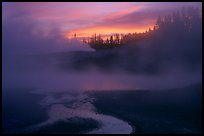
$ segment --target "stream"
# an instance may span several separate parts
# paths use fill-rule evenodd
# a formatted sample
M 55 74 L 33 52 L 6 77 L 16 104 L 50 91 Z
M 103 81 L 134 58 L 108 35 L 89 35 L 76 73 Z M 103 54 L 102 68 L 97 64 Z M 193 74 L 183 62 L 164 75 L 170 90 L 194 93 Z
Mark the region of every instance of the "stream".
M 97 113 L 95 108 L 92 103 L 94 100 L 94 98 L 91 98 L 86 94 L 82 92 L 77 95 L 78 96 L 74 96 L 72 95 L 67 93 L 57 98 L 52 95 L 53 94 L 45 93 L 45 97 L 39 102 L 40 105 L 47 108 L 48 120 L 45 121 L 35 125 L 31 126 L 28 127 L 23 130 L 24 132 L 28 132 L 31 130 L 35 130 L 40 128 L 41 127 L 52 124 L 58 121 L 64 120 L 71 118 L 77 117 L 82 118 L 90 118 L 100 123 L 100 127 L 91 130 L 84 133 L 91 134 L 130 134 L 133 130 L 131 126 L 126 122 L 115 117 L 109 115 L 99 114 Z

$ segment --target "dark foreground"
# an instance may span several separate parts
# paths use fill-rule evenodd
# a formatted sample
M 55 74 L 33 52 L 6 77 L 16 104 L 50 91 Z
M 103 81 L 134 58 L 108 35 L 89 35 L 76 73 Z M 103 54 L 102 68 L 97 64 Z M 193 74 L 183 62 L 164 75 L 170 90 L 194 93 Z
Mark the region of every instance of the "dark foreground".
M 152 91 L 146 91 L 142 90 L 134 91 L 101 91 L 89 92 L 89 95 L 96 98 L 93 105 L 97 108 L 98 112 L 115 116 L 130 123 L 134 129 L 134 133 L 202 133 L 202 87 L 201 83 L 196 85 L 184 88 L 172 89 L 168 90 Z
M 11 91 L 14 93 L 3 93 L 3 133 L 22 133 L 63 134 L 77 134 L 91 132 L 98 133 L 99 131 L 94 131 L 99 129 L 100 133 L 121 133 L 120 129 L 127 129 L 124 126 L 117 124 L 118 121 L 112 118 L 112 116 L 129 123 L 133 129 L 133 133 L 189 133 L 187 134 L 196 133 L 202 133 L 202 87 L 201 83 L 196 85 L 190 86 L 183 88 L 164 90 L 126 90 L 120 91 L 116 90 L 108 91 L 90 91 L 81 93 L 59 92 L 43 94 L 37 94 L 29 93 L 26 91 Z M 25 129 L 47 121 L 58 119 L 50 124 L 45 124 L 38 127 L 32 127 L 32 129 Z M 113 127 L 118 126 L 114 131 L 109 128 Z M 116 123 L 112 127 L 111 123 Z M 105 115 L 112 115 L 109 117 Z M 124 133 L 129 132 L 125 130 Z M 92 110 L 92 108 L 97 110 Z

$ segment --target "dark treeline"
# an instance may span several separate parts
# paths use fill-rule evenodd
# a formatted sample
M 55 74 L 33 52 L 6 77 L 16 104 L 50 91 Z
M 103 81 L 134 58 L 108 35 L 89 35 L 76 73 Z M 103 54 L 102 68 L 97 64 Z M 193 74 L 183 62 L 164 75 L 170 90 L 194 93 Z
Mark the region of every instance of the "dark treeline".
M 105 40 L 104 41 L 102 37 L 99 33 L 99 35 L 95 34 L 93 37 L 85 39 L 84 37 L 83 41 L 84 43 L 88 43 L 92 49 L 93 48 L 97 50 L 100 49 L 109 49 L 116 48 L 128 43 L 133 42 L 144 39 L 146 39 L 152 35 L 153 31 L 157 30 L 155 26 L 154 29 L 149 28 L 149 30 L 142 33 L 138 33 L 134 32 L 136 33 L 120 34 L 116 34 L 112 35 L 108 38 Z
M 142 33 L 131 33 L 123 35 L 124 34 L 116 34 L 112 35 L 108 38 L 105 40 L 103 40 L 101 35 L 96 35 L 96 33 L 93 37 L 85 39 L 82 41 L 89 44 L 91 48 L 98 49 L 105 49 L 114 48 L 125 45 L 126 44 L 132 43 L 136 43 L 139 41 L 146 40 L 154 38 L 161 38 L 159 39 L 165 38 L 165 40 L 175 38 L 174 40 L 178 38 L 179 37 L 192 39 L 195 35 L 197 32 L 201 31 L 202 27 L 201 11 L 200 11 L 198 7 L 193 7 L 189 6 L 191 7 L 184 7 L 179 11 L 177 11 L 169 15 L 167 15 L 163 17 L 159 16 L 153 29 L 149 28 L 150 29 Z
M 111 36 L 106 40 L 102 40 L 102 35 L 96 35 L 88 39 L 86 39 L 89 45 L 94 49 L 99 50 L 91 55 L 87 55 L 87 54 L 83 56 L 83 64 L 80 59 L 76 59 L 80 56 L 75 56 L 76 61 L 75 65 L 76 65 L 75 69 L 80 68 L 80 69 L 87 68 L 88 64 L 96 66 L 101 70 L 111 71 L 115 71 L 115 69 L 120 69 L 128 72 L 135 73 L 155 74 L 166 73 L 170 71 L 175 72 L 195 72 L 199 73 L 202 68 L 202 17 L 201 10 L 196 7 L 185 7 L 177 11 L 176 11 L 171 14 L 161 17 L 160 15 L 157 19 L 153 29 L 150 29 L 143 33 L 131 33 L 124 35 L 119 35 L 119 34 Z M 107 50 L 101 51 L 101 49 L 111 49 Z M 112 48 L 117 48 L 113 50 Z
M 108 49 L 117 47 L 121 45 L 122 44 L 122 40 L 121 39 L 122 35 L 118 34 L 112 35 L 108 38 L 105 40 L 103 40 L 101 35 L 100 34 L 98 35 L 95 34 L 93 37 L 87 39 L 83 39 L 84 44 L 85 43 L 88 43 L 89 44 L 91 48 L 98 49 Z
M 178 64 L 184 66 L 183 68 L 194 69 L 194 70 L 198 68 L 203 63 L 201 62 L 202 56 L 202 18 L 201 11 L 198 7 L 194 7 L 190 6 L 191 7 L 184 7 L 180 10 L 175 12 L 170 15 L 167 15 L 163 17 L 159 16 L 156 23 L 156 30 L 149 40 L 149 45 L 147 50 L 143 52 L 150 55 L 152 61 L 161 65 L 160 63 L 168 64 L 169 65 L 172 63 L 173 65 Z

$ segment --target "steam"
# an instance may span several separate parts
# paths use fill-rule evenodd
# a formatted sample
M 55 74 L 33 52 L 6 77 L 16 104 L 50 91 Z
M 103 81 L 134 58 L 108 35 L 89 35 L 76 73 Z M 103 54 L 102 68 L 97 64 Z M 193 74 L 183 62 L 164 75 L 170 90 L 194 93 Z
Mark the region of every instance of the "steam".
M 43 25 L 43 23 L 36 20 L 26 11 L 19 11 L 16 9 L 17 11 L 14 10 L 11 15 L 4 19 L 3 22 L 2 30 L 3 44 L 3 54 L 21 55 L 23 54 L 25 55 L 56 52 L 68 51 L 79 50 L 84 51 L 88 51 L 92 50 L 87 46 L 81 43 L 74 41 L 68 41 L 68 40 L 63 34 L 62 36 L 62 32 L 59 27 L 57 23 L 51 23 L 47 26 Z
M 134 58 L 128 57 L 133 50 L 130 48 L 119 53 L 119 57 L 114 58 L 110 64 L 113 71 L 109 72 L 99 69 L 97 65 L 92 64 L 85 70 L 74 70 L 68 69 L 65 71 L 60 68 L 60 64 L 68 62 L 71 67 L 76 64 L 75 57 L 79 57 L 79 59 L 87 65 L 86 60 L 78 54 L 73 55 L 68 52 L 60 57 L 55 54 L 49 54 L 52 53 L 70 51 L 88 51 L 95 52 L 87 45 L 75 40 L 69 40 L 64 37 L 57 24 L 52 24 L 48 27 L 52 29 L 46 30 L 48 29 L 41 26 L 43 25 L 33 18 L 26 12 L 24 11 L 14 13 L 4 19 L 2 28 L 3 46 L 2 45 L 3 61 L 3 89 L 14 88 L 41 88 L 52 91 L 83 90 L 122 90 L 129 89 L 133 90 L 138 89 L 159 89 L 179 87 L 190 85 L 202 81 L 201 68 L 192 72 L 185 69 L 182 64 L 175 65 L 175 63 L 163 63 L 161 69 L 166 71 L 161 74 L 151 75 L 138 73 L 134 74 L 128 72 L 120 68 L 121 64 L 129 63 L 128 67 L 131 68 L 132 62 L 135 62 Z M 138 58 L 140 67 L 150 63 L 151 61 L 151 55 L 150 50 L 144 50 L 143 55 Z M 143 44 L 142 48 L 148 48 L 148 42 Z M 152 49 L 157 47 L 151 47 Z M 158 49 L 156 50 L 160 51 L 162 50 Z

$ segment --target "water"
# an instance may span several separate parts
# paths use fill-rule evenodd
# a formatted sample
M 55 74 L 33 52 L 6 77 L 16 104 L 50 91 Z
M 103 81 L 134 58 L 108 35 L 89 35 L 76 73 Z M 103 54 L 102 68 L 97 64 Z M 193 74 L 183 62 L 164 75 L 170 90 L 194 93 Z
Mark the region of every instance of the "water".
M 151 107 L 151 101 L 157 102 L 163 104 L 164 99 L 172 97 L 176 104 L 172 106 L 177 105 L 177 101 L 184 100 L 189 96 L 190 98 L 194 99 L 190 93 L 188 96 L 188 91 L 180 94 L 179 91 L 170 97 L 169 92 L 162 96 L 161 97 L 159 92 L 157 98 L 157 91 L 153 91 L 153 99 L 147 95 L 140 97 L 140 95 L 132 95 L 128 92 L 128 97 L 123 97 L 119 99 L 114 94 L 114 97 L 107 97 L 107 92 L 104 92 L 104 95 L 100 94 L 101 99 L 98 103 L 101 108 L 94 107 L 93 101 L 96 98 L 86 94 L 85 90 L 127 90 L 132 90 L 143 89 L 154 90 L 186 86 L 197 82 L 201 80 L 201 74 L 188 73 L 178 71 L 170 72 L 163 75 L 153 75 L 131 74 L 115 69 L 113 73 L 101 71 L 93 66 L 86 70 L 79 70 L 63 69 L 61 64 L 73 66 L 79 64 L 74 61 L 78 55 L 80 62 L 86 62 L 83 57 L 85 56 L 90 60 L 91 53 L 84 53 L 84 56 L 79 53 L 66 53 L 55 55 L 57 54 L 26 56 L 8 56 L 4 58 L 3 72 L 3 133 L 36 133 L 40 132 L 47 133 L 86 133 L 127 134 L 132 132 L 133 128 L 126 121 L 128 120 L 132 124 L 134 123 L 134 130 L 139 131 L 135 126 L 139 125 L 143 129 L 142 132 L 148 131 L 146 128 L 154 129 L 155 132 L 160 132 L 162 124 L 156 129 L 151 126 L 149 128 L 143 124 L 139 124 L 134 120 L 135 118 L 141 122 L 148 122 L 145 124 L 149 124 L 150 120 L 144 121 L 136 114 L 144 112 L 153 115 L 148 115 L 144 117 L 145 119 L 149 116 L 156 115 L 160 116 L 163 114 L 159 113 L 149 112 L 148 108 Z M 103 107 L 107 111 L 108 107 L 115 112 L 118 110 L 117 115 L 120 111 L 121 115 L 118 119 L 114 115 L 103 112 L 97 113 L 98 108 L 100 111 Z M 182 126 L 179 131 L 185 131 L 188 127 L 186 128 Z M 78 128 L 72 131 L 67 128 Z M 136 110 L 129 115 L 128 112 L 133 110 Z M 50 131 L 53 127 L 56 132 Z M 115 108 L 114 102 L 119 106 Z M 189 107 L 188 103 L 183 106 Z M 196 106 L 190 106 L 191 109 Z M 175 110 L 181 109 L 182 106 Z M 85 124 L 89 124 L 86 126 L 82 126 Z M 162 106 L 157 109 L 162 109 Z M 91 57 L 97 57 L 98 53 L 97 55 Z M 128 118 L 132 116 L 134 118 Z M 172 132 L 170 129 L 168 132 Z M 122 112 L 127 112 L 123 114 Z
M 43 98 L 35 102 L 38 103 L 40 107 L 42 107 L 47 110 L 45 111 L 48 116 L 48 118 L 41 122 L 28 126 L 16 129 L 10 131 L 10 133 L 35 133 L 39 132 L 43 133 L 39 130 L 48 126 L 53 125 L 60 121 L 64 121 L 65 123 L 67 119 L 69 119 L 78 118 L 78 120 L 75 119 L 75 124 L 79 123 L 80 124 L 82 119 L 87 119 L 88 123 L 91 119 L 99 123 L 95 125 L 95 129 L 94 127 L 90 129 L 88 128 L 84 131 L 75 132 L 78 133 L 100 134 L 128 134 L 132 132 L 133 131 L 131 126 L 126 122 L 115 117 L 109 115 L 99 114 L 97 113 L 95 108 L 92 103 L 94 99 L 90 97 L 84 92 L 68 93 L 64 92 L 58 93 L 43 92 L 42 90 L 39 91 L 32 91 L 31 94 L 32 94 L 34 98 L 37 92 L 38 96 L 39 94 L 43 95 Z M 64 133 L 72 133 L 68 131 Z M 69 125 L 67 122 L 67 127 L 69 127 Z M 56 132 L 60 133 L 58 129 Z M 30 111 L 33 112 L 39 112 L 37 111 Z

